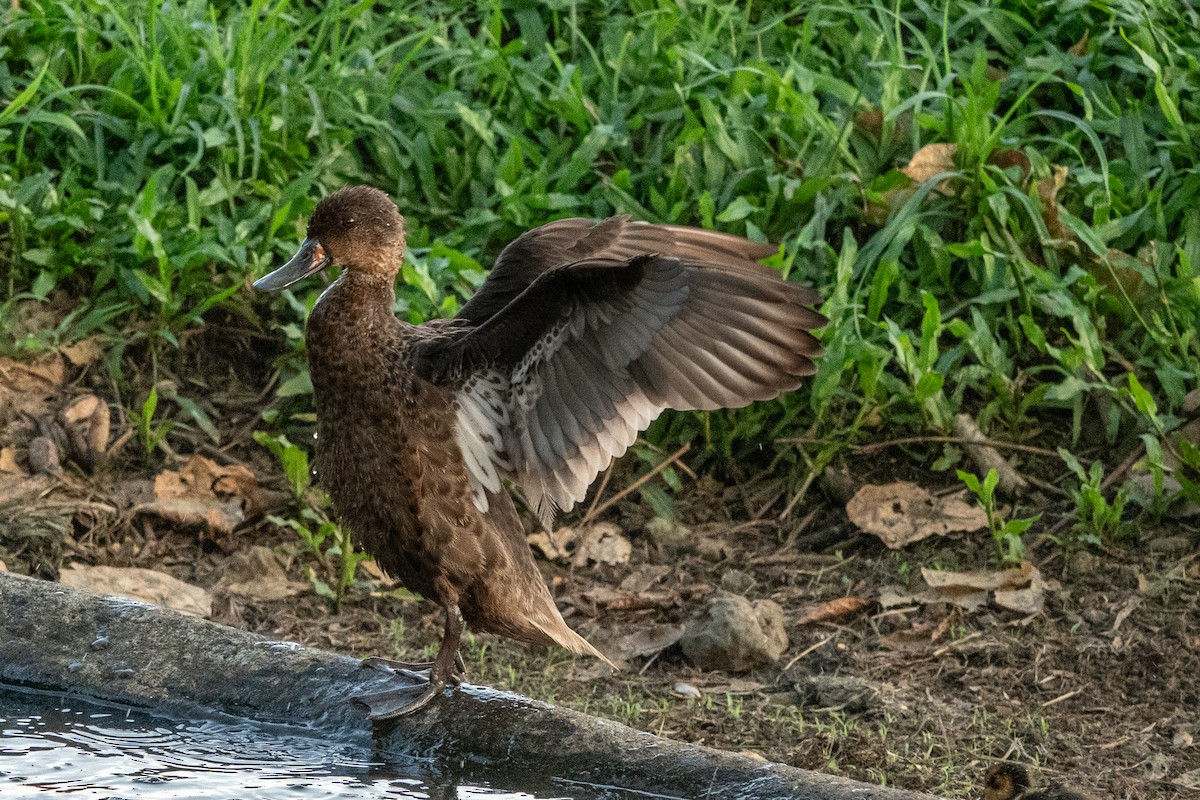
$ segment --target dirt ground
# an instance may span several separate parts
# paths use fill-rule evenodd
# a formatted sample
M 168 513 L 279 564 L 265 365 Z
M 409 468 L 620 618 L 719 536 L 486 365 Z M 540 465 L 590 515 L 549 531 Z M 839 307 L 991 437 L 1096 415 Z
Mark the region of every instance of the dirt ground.
M 765 475 L 737 485 L 704 476 L 686 480 L 674 503 L 685 537 L 669 548 L 646 533 L 653 514 L 634 492 L 601 515 L 632 546 L 608 564 L 539 560 L 569 622 L 606 652 L 629 655 L 626 669 L 614 675 L 598 663 L 482 635 L 471 635 L 464 651 L 470 679 L 607 717 L 671 738 L 740 751 L 801 767 L 956 797 L 977 797 L 981 773 L 999 759 L 1029 763 L 1039 782 L 1067 782 L 1106 798 L 1196 798 L 1200 777 L 1200 532 L 1180 522 L 1142 529 L 1135 544 L 1065 552 L 1043 534 L 1070 509 L 1048 498 L 1042 522 L 1026 535 L 1029 559 L 1044 579 L 1044 609 L 1036 614 L 1008 610 L 989 593 L 977 608 L 927 594 L 921 568 L 996 571 L 996 554 L 988 532 L 932 537 L 894 551 L 850 522 L 836 491 L 817 489 L 781 520 L 790 487 Z M 142 451 L 134 425 L 97 352 L 55 352 L 30 361 L 0 360 L 0 557 L 8 570 L 56 580 L 74 565 L 148 568 L 207 590 L 215 621 L 356 656 L 420 657 L 433 653 L 442 624 L 440 611 L 364 566 L 339 611 L 313 591 L 309 576 L 330 577 L 291 531 L 266 518 L 299 516 L 275 459 L 251 439 L 274 387 L 269 358 L 249 356 L 252 341 L 221 348 L 220 333 L 208 333 L 207 346 L 235 360 L 216 363 L 188 348 L 158 374 L 181 396 L 197 398 L 216 424 L 220 444 L 190 421 L 180 404 L 165 403 L 159 415 L 180 422 L 167 439 L 172 454 Z M 712 596 L 723 591 L 777 603 L 783 612 L 788 648 L 774 664 L 738 674 L 695 669 L 672 639 Z M 944 476 L 916 471 L 913 450 L 886 450 L 841 464 L 859 485 L 907 477 L 933 490 L 950 487 Z M 111 408 L 105 456 L 89 459 L 62 412 L 93 392 Z M 218 472 L 209 501 L 186 493 L 197 478 L 194 453 Z M 68 435 L 49 464 L 33 443 L 56 419 Z M 237 579 L 255 558 L 274 560 L 270 570 L 250 565 L 260 585 L 277 569 L 276 590 L 256 591 Z M 618 464 L 609 486 L 626 487 L 642 464 Z M 186 486 L 169 510 L 163 494 L 171 482 Z M 559 524 L 578 524 L 578 510 Z

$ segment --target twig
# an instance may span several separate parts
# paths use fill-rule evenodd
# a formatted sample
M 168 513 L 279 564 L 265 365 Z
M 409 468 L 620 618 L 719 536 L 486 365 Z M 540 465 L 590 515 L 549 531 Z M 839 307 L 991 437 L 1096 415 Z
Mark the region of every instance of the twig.
M 810 469 L 803 483 L 795 495 L 789 502 L 778 518 L 780 521 L 786 519 L 793 509 L 806 494 L 817 474 L 816 470 Z
M 589 523 L 598 515 L 639 488 L 663 470 L 675 462 L 690 450 L 691 444 L 687 443 L 673 454 L 628 486 L 603 503 L 588 512 L 581 521 L 581 526 Z
M 816 650 L 827 644 L 835 638 L 836 634 L 833 634 L 807 648 L 790 660 L 777 677 L 774 684 L 778 684 L 780 678 L 793 666 L 802 659 Z
M 601 482 L 594 496 L 593 500 L 584 516 L 585 520 L 592 519 L 596 508 L 602 497 L 611 478 L 613 471 L 611 467 L 604 472 Z
M 977 441 L 955 436 L 932 435 L 905 437 L 862 445 L 847 444 L 846 448 L 857 453 L 869 453 L 886 448 L 911 444 L 944 443 L 965 445 L 976 444 L 1034 454 L 1049 457 L 1058 458 L 1058 453 L 1044 448 L 984 438 Z M 827 440 L 813 438 L 796 437 L 776 439 L 776 442 L 800 444 L 824 444 Z
M 1100 486 L 1100 491 L 1106 491 L 1112 487 L 1116 482 L 1122 478 L 1143 455 L 1145 446 L 1143 442 L 1139 442 L 1138 446 L 1133 449 L 1122 461 L 1102 482 Z

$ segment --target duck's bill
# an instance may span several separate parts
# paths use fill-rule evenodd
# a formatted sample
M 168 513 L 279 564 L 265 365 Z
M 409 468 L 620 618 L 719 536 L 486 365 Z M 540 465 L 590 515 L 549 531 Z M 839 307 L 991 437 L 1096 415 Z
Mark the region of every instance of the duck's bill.
M 322 269 L 330 263 L 330 259 L 321 244 L 315 238 L 307 238 L 293 257 L 281 267 L 256 281 L 253 285 L 255 289 L 267 291 L 277 291 L 292 285 Z

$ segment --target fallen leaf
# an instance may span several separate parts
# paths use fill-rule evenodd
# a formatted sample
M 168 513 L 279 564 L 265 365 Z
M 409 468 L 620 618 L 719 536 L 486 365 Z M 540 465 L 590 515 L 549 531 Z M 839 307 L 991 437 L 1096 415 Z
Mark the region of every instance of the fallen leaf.
M 23 503 L 36 497 L 52 485 L 52 479 L 44 475 L 34 475 L 30 476 L 14 475 L 0 472 L 0 507 L 13 503 Z
M 1052 165 L 1052 171 L 1050 176 L 1039 180 L 1036 185 L 1038 195 L 1043 206 L 1042 215 L 1050 237 L 1054 239 L 1074 242 L 1075 238 L 1073 233 L 1060 221 L 1057 200 L 1057 194 L 1065 185 L 1068 174 L 1068 168 L 1060 165 Z
M 565 527 L 549 532 L 537 532 L 527 535 L 527 542 L 540 551 L 545 559 L 552 561 L 567 562 L 570 558 L 570 553 L 573 548 L 578 537 L 576 530 L 569 527 Z
M 864 597 L 858 596 L 844 596 L 808 608 L 800 614 L 796 621 L 797 626 L 821 622 L 841 620 L 851 616 L 872 605 L 872 601 Z
M 1186 789 L 1195 790 L 1200 790 L 1200 769 L 1196 769 L 1183 773 L 1172 779 L 1172 783 Z
M 919 622 L 906 629 L 879 636 L 879 644 L 892 650 L 912 650 L 928 648 L 934 644 L 950 629 L 954 615 L 947 615 L 938 622 Z
M 148 513 L 184 525 L 199 525 L 216 534 L 229 534 L 247 518 L 247 510 L 257 511 L 262 497 L 275 494 L 262 489 L 254 475 L 247 467 L 240 465 L 223 466 L 202 456 L 192 455 L 180 471 L 164 470 L 154 479 L 154 500 L 139 506 L 134 510 L 140 513 Z
M 4 561 L 0 559 L 0 572 L 7 572 L 7 567 Z
M 110 414 L 106 403 L 94 395 L 86 395 L 75 400 L 60 413 L 60 421 L 66 431 L 74 460 L 89 471 L 102 461 L 107 451 L 110 434 Z
M 15 456 L 15 451 L 10 447 L 4 447 L 0 449 L 0 472 L 17 475 L 24 475 L 24 471 L 17 462 Z
M 122 597 L 142 601 L 196 616 L 207 617 L 211 615 L 211 596 L 204 589 L 179 580 L 167 574 L 148 569 L 129 567 L 90 566 L 75 564 L 61 570 L 59 583 L 95 594 Z
M 0 357 L 0 384 L 18 392 L 26 391 L 37 392 L 51 391 L 60 387 L 65 382 L 65 366 L 61 357 L 56 353 L 51 353 L 31 361 L 23 362 Z
M 278 600 L 304 593 L 308 587 L 303 583 L 290 580 L 281 557 L 268 547 L 257 545 L 233 554 L 226 562 L 223 573 L 215 588 L 219 591 L 242 598 L 257 600 Z
M 987 159 L 987 163 L 1004 170 L 1016 167 L 1021 170 L 1021 185 L 1025 185 L 1032 171 L 1031 161 L 1024 151 L 1020 149 L 995 150 Z
M 609 523 L 598 523 L 582 528 L 579 532 L 578 543 L 572 561 L 573 565 L 580 567 L 585 566 L 590 562 L 617 565 L 627 563 L 632 555 L 632 545 L 615 524 Z
M 671 568 L 667 565 L 642 564 L 637 567 L 618 584 L 621 590 L 635 594 L 639 594 L 647 591 L 652 587 L 662 581 L 670 572 Z
M 1075 56 L 1080 57 L 1086 53 L 1090 35 L 1090 30 L 1085 30 L 1083 36 L 1075 43 L 1067 49 L 1068 53 Z
M 955 158 L 957 146 L 951 143 L 931 143 L 920 148 L 911 158 L 909 164 L 902 168 L 902 172 L 915 182 L 920 183 L 942 173 L 952 172 L 956 170 Z M 946 186 L 946 181 L 942 180 L 937 184 L 937 189 L 946 194 L 954 194 Z
M 1043 611 L 1046 592 L 1057 590 L 1058 584 L 1043 578 L 1039 570 L 1029 562 L 1023 562 L 1020 567 L 994 572 L 975 571 L 971 572 L 956 572 L 922 569 L 922 575 L 932 592 L 922 596 L 918 602 L 948 602 L 968 610 L 973 610 L 990 603 L 999 607 L 1025 614 L 1035 614 Z
M 609 656 L 618 660 L 628 661 L 632 659 L 652 656 L 675 644 L 681 639 L 684 632 L 684 626 L 673 624 L 652 624 L 619 637 L 606 647 L 605 651 Z
M 898 549 L 913 542 L 935 535 L 945 535 L 952 532 L 968 532 L 985 528 L 988 524 L 986 514 L 981 508 L 964 500 L 962 493 L 937 498 L 921 487 L 905 480 L 884 485 L 869 484 L 862 487 L 847 504 L 846 511 L 851 521 L 863 530 L 878 536 L 890 549 Z
M 84 339 L 70 345 L 59 347 L 58 351 L 74 366 L 79 367 L 86 366 L 102 357 L 104 351 L 94 339 Z

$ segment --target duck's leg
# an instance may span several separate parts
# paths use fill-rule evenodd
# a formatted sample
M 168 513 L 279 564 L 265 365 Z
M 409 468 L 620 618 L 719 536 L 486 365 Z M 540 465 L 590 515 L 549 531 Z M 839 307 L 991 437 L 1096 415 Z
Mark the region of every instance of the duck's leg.
M 456 669 L 461 662 L 459 651 L 464 622 L 458 605 L 447 606 L 445 628 L 438 654 L 429 669 L 427 685 L 418 697 L 411 698 L 411 693 L 421 685 L 407 686 L 375 693 L 353 697 L 352 701 L 368 708 L 368 718 L 374 720 L 388 719 L 411 713 L 423 707 L 440 694 L 455 677 Z
M 407 662 L 375 656 L 362 659 L 360 663 L 363 668 L 375 669 L 387 673 L 396 672 L 416 680 L 427 681 L 429 676 L 429 672 L 435 665 L 436 661 Z M 465 676 L 465 663 L 460 652 L 456 652 L 453 672 L 448 679 L 455 687 L 461 684 Z

